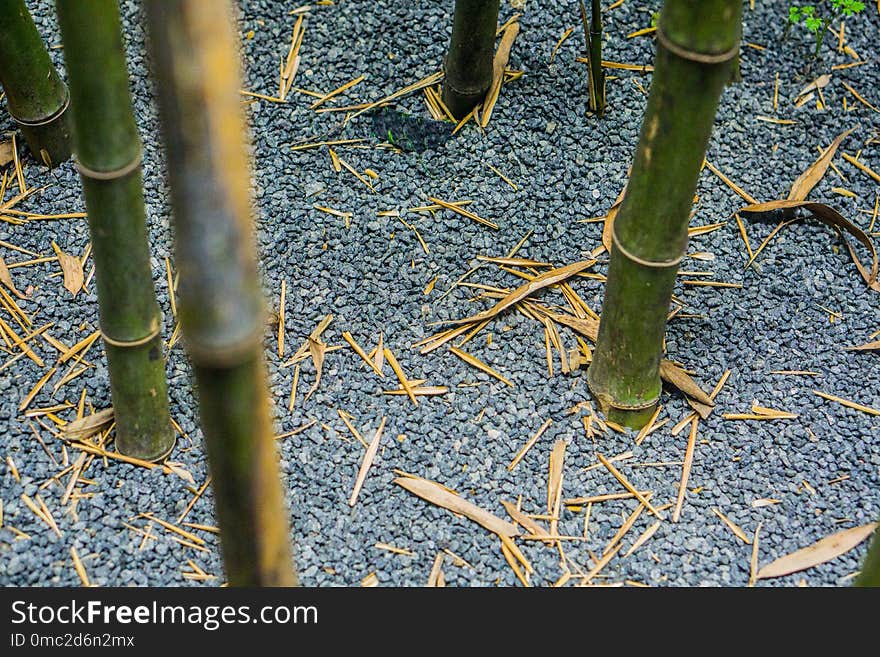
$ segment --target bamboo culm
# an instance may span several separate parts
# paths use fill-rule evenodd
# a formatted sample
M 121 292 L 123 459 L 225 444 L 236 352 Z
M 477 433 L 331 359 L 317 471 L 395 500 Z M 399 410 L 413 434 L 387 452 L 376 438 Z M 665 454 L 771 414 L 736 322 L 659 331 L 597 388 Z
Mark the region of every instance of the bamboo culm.
M 588 23 L 586 11 L 583 0 L 579 1 L 588 54 L 589 68 L 589 108 L 601 118 L 605 111 L 605 76 L 602 64 L 602 49 L 603 29 L 601 13 L 601 0 L 591 0 L 591 17 Z
M 613 243 L 597 346 L 587 375 L 589 386 L 611 420 L 637 428 L 643 426 L 655 409 L 661 390 L 659 371 L 666 320 L 678 265 L 686 251 L 688 221 L 692 200 L 722 89 L 730 78 L 731 64 L 739 49 L 741 0 L 665 0 L 658 24 L 654 77 L 627 191 L 613 226 Z
M 262 338 L 265 316 L 258 277 L 248 185 L 250 177 L 243 139 L 246 131 L 241 111 L 236 37 L 228 4 L 212 0 L 149 0 L 146 5 L 162 128 L 167 153 L 180 288 L 178 305 L 184 341 L 195 369 L 202 425 L 207 447 L 227 580 L 232 586 L 293 586 L 297 581 L 290 554 L 288 516 L 283 502 L 263 359 Z
M 855 585 L 861 587 L 880 587 L 880 525 L 874 533 L 867 555 L 863 564 L 859 575 L 856 580 Z
M 71 153 L 71 142 L 68 117 L 69 95 L 67 87 L 60 78 L 23 0 L 0 0 L 0 82 L 5 92 L 9 112 L 23 135 L 33 155 L 38 161 L 51 167 L 68 159 Z
M 499 0 L 456 0 L 455 4 L 452 34 L 445 64 L 445 77 L 442 90 L 443 103 L 457 119 L 464 118 L 475 106 L 483 101 L 493 81 L 493 59 L 499 9 Z
M 70 84 L 74 147 L 85 198 L 96 273 L 100 323 L 107 359 L 116 427 L 116 447 L 121 454 L 151 461 L 162 459 L 173 448 L 174 434 L 170 419 L 161 334 L 161 315 L 153 285 L 142 183 L 142 147 L 134 119 L 117 0 L 56 0 Z

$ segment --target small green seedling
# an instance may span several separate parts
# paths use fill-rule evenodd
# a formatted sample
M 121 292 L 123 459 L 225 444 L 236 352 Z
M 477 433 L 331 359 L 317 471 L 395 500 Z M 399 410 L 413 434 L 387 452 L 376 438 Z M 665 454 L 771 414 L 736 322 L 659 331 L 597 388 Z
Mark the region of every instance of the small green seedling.
M 787 23 L 784 36 L 787 36 L 793 25 L 801 25 L 815 36 L 815 46 L 814 57 L 818 57 L 827 27 L 830 21 L 821 15 L 814 5 L 797 6 L 793 5 L 789 7 Z M 865 9 L 865 4 L 860 0 L 830 0 L 832 15 L 840 17 L 857 15 Z
M 865 9 L 865 4 L 859 0 L 831 0 L 833 7 L 841 14 L 845 16 L 851 16 L 859 13 Z

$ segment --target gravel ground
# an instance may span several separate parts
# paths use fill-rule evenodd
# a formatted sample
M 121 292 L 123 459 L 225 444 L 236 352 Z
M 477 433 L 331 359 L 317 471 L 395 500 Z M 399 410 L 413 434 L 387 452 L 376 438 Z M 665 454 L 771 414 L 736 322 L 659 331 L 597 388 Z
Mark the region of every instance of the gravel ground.
M 323 339 L 338 345 L 345 330 L 370 350 L 381 332 L 409 376 L 450 387 L 449 394 L 412 403 L 380 393 L 392 379 L 378 380 L 349 348 L 328 354 L 319 389 L 304 403 L 315 369 L 304 362 L 295 410 L 286 411 L 294 369 L 281 367 L 273 326 L 266 326 L 266 349 L 280 433 L 318 422 L 279 443 L 297 564 L 305 585 L 355 585 L 374 572 L 380 585 L 423 585 L 439 550 L 450 550 L 469 565 L 447 558 L 443 570 L 449 586 L 517 585 L 497 540 L 475 524 L 421 501 L 392 483 L 394 467 L 441 482 L 495 514 L 505 515 L 499 500 L 518 499 L 529 513 L 546 513 L 548 456 L 555 441 L 565 439 L 564 498 L 620 491 L 619 483 L 595 464 L 597 450 L 608 456 L 631 450 L 634 456 L 618 466 L 637 487 L 654 491 L 654 504 L 675 502 L 688 435 L 669 431 L 689 410 L 679 393 L 666 391 L 661 416 L 672 421 L 635 447 L 631 433 L 586 437 L 581 416 L 565 412 L 589 397 L 583 375 L 548 375 L 541 326 L 517 313 L 504 314 L 466 348 L 513 381 L 510 389 L 441 349 L 423 357 L 410 345 L 438 329 L 430 323 L 472 314 L 487 305 L 468 301 L 476 291 L 460 287 L 440 298 L 483 255 L 504 255 L 532 230 L 519 255 L 563 265 L 586 257 L 599 243 L 602 223 L 576 223 L 606 213 L 622 187 L 636 142 L 651 75 L 611 70 L 606 119 L 585 115 L 586 75 L 577 31 L 549 58 L 564 29 L 579 24 L 574 2 L 529 1 L 509 65 L 526 73 L 504 88 L 485 135 L 471 124 L 443 145 L 419 153 L 339 147 L 338 154 L 357 169 L 378 171 L 374 194 L 350 174 L 334 172 L 325 148 L 292 152 L 291 143 L 367 134 L 371 120 L 363 115 L 341 130 L 340 114 L 311 111 L 312 98 L 294 93 L 286 105 L 260 101 L 247 105 L 253 133 L 258 235 L 268 299 L 276 312 L 281 279 L 287 281 L 287 359 L 325 314 L 334 315 Z M 707 170 L 701 176 L 693 225 L 726 222 L 721 229 L 693 239 L 689 250 L 714 253 L 713 261 L 685 260 L 686 269 L 713 270 L 712 280 L 743 284 L 741 288 L 676 286 L 686 309 L 668 326 L 667 353 L 693 370 L 706 390 L 731 369 L 714 414 L 701 424 L 681 522 L 664 522 L 652 539 L 631 556 L 612 559 L 597 581 L 673 585 L 746 585 L 751 551 L 711 511 L 715 506 L 751 536 L 759 522 L 761 564 L 843 529 L 880 517 L 880 425 L 874 417 L 819 398 L 814 388 L 880 409 L 880 373 L 876 354 L 844 351 L 879 329 L 880 296 L 866 289 L 838 236 L 813 220 L 783 230 L 747 271 L 744 245 L 732 216 L 743 201 Z M 39 488 L 62 468 L 61 443 L 36 424 L 49 452 L 38 443 L 17 405 L 45 372 L 24 358 L 0 373 L 3 526 L 0 530 L 0 584 L 78 585 L 69 550 L 75 546 L 91 581 L 100 585 L 216 585 L 224 581 L 216 536 L 197 530 L 208 551 L 184 547 L 154 523 L 150 539 L 125 526 L 147 528 L 144 511 L 173 522 L 193 497 L 180 476 L 96 459 L 85 473 L 75 516 L 59 504 L 67 479 Z M 791 104 L 800 87 L 833 65 L 852 61 L 828 35 L 822 64 L 804 72 L 811 46 L 801 34 L 780 42 L 786 2 L 761 0 L 745 16 L 743 53 L 743 83 L 726 89 L 707 158 L 757 199 L 783 198 L 792 182 L 839 132 L 856 128 L 841 148 L 880 172 L 879 115 L 856 101 L 844 81 L 877 106 L 880 75 L 876 55 L 880 18 L 874 6 L 847 22 L 846 43 L 868 63 L 836 72 L 823 92 L 827 110 Z M 337 0 L 334 5 L 315 7 L 307 22 L 296 86 L 326 92 L 363 73 L 365 81 L 337 100 L 340 105 L 378 98 L 438 70 L 448 37 L 451 3 Z M 171 314 L 163 263 L 172 250 L 168 204 L 138 4 L 123 2 L 135 107 L 145 142 L 145 181 L 156 285 L 170 335 Z M 12 269 L 18 288 L 33 286 L 32 297 L 20 306 L 69 345 L 98 328 L 94 286 L 74 298 L 62 289 L 56 262 Z M 287 51 L 296 3 L 244 2 L 241 21 L 246 90 L 277 94 L 278 61 Z M 201 485 L 207 474 L 188 364 L 179 344 L 167 360 L 173 415 L 185 433 L 172 457 Z M 837 155 L 836 166 L 811 194 L 866 228 L 879 186 Z M 625 38 L 648 23 L 658 1 L 629 0 L 606 14 L 607 59 L 649 64 L 654 49 L 651 37 Z M 51 253 L 52 240 L 68 253 L 81 254 L 89 241 L 85 220 L 0 223 L 1 239 L 41 254 Z M 26 159 L 27 184 L 47 187 L 17 208 L 50 214 L 83 210 L 79 183 L 70 162 L 51 173 Z M 563 548 L 572 568 L 588 569 L 636 503 L 620 500 L 593 505 L 587 541 L 566 541 Z M 109 405 L 107 371 L 98 345 L 87 356 L 94 367 L 53 394 L 61 367 L 29 408 L 77 400 L 83 387 L 96 410 Z M 499 223 L 497 232 L 451 213 L 403 215 L 425 237 L 429 255 L 400 220 L 377 212 L 424 205 L 428 196 L 473 200 L 472 210 Z M 347 410 L 366 437 L 387 416 L 381 448 L 354 509 L 347 504 L 363 451 L 339 419 L 337 409 Z M 846 584 L 867 550 L 864 544 L 827 564 L 758 585 Z M 532 584 L 552 584 L 562 573 L 559 551 L 526 540 L 521 547 L 535 568 Z M 724 421 L 722 412 L 747 412 L 752 403 L 798 413 L 797 419 L 770 422 Z M 20 500 L 40 493 L 63 534 L 57 538 Z M 31 3 L 41 30 L 54 45 L 60 41 L 49 1 Z M 494 266 L 483 266 L 468 281 L 513 287 L 519 280 Z M 506 469 L 511 458 L 547 418 L 554 423 L 511 473 Z M 600 309 L 603 285 L 592 278 L 572 283 L 591 308 Z M 189 522 L 214 524 L 210 490 L 186 516 Z M 582 535 L 585 513 L 563 508 L 559 532 Z M 747 225 L 752 245 L 758 245 L 776 223 L 768 220 Z M 645 512 L 623 541 L 624 551 L 655 519 Z M 407 113 L 428 117 L 421 94 L 398 104 Z M 215 578 L 187 580 L 188 558 Z M 313 208 L 316 204 L 352 213 L 351 224 Z M 413 551 L 408 557 L 374 548 L 377 541 Z M 813 370 L 818 376 L 774 376 L 772 370 Z M 516 192 L 486 166 L 492 163 L 518 186 Z M 8 264 L 29 257 L 0 246 Z M 790 126 L 758 120 L 759 115 L 795 120 Z M 753 508 L 759 498 L 776 498 L 779 504 Z M 39 341 L 34 348 L 48 360 L 53 351 Z M 567 348 L 575 348 L 574 334 L 561 330 Z M 778 73 L 779 107 L 771 105 Z M 852 198 L 831 191 L 836 186 L 853 191 Z M 502 20 L 515 10 L 502 2 Z M 16 481 L 6 456 L 21 472 Z M 561 302 L 552 290 L 543 299 Z

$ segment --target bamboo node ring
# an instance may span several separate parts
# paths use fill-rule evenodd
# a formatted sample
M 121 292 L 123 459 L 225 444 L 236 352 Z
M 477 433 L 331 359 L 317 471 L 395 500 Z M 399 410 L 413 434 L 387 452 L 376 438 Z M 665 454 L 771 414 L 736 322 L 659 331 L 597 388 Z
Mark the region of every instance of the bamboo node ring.
M 735 57 L 740 52 L 740 44 L 737 43 L 727 51 L 716 54 L 703 53 L 692 51 L 670 40 L 658 24 L 656 31 L 657 40 L 665 48 L 673 54 L 683 59 L 703 64 L 718 64 L 723 63 Z
M 653 407 L 659 402 L 660 398 L 659 396 L 648 402 L 629 405 L 610 402 L 610 406 L 611 406 L 618 410 L 636 411 L 643 410 Z
M 19 118 L 10 113 L 11 118 L 20 126 L 27 127 L 37 127 L 50 124 L 54 122 L 67 111 L 70 104 L 70 95 L 68 91 L 65 91 L 65 97 L 63 103 L 59 108 L 47 117 L 35 121 L 31 121 Z
M 85 177 L 94 180 L 110 181 L 123 178 L 135 171 L 142 165 L 143 157 L 143 149 L 139 148 L 137 155 L 128 163 L 115 170 L 109 171 L 99 171 L 93 170 L 82 164 L 80 161 L 76 160 L 75 164 L 80 174 Z
M 617 251 L 621 253 L 625 258 L 637 264 L 651 268 L 666 268 L 677 267 L 684 258 L 684 254 L 670 260 L 662 261 L 652 261 L 643 259 L 631 253 L 629 250 L 622 246 L 616 232 L 616 225 L 612 227 L 612 242 Z
M 132 348 L 142 346 L 149 343 L 161 333 L 161 323 L 158 318 L 154 318 L 153 322 L 153 326 L 150 332 L 144 337 L 134 340 L 118 340 L 111 338 L 101 329 L 101 336 L 104 342 L 112 346 L 122 348 Z
M 587 383 L 589 389 L 598 400 L 600 405 L 600 409 L 604 411 L 609 408 L 625 411 L 638 411 L 647 409 L 652 407 L 659 403 L 661 397 L 659 393 L 656 397 L 648 401 L 635 404 L 626 404 L 615 402 L 610 394 L 596 390 L 590 378 L 588 369 Z
M 659 394 L 657 397 L 647 402 L 636 404 L 622 404 L 608 400 L 608 405 L 617 410 L 634 411 L 644 410 L 655 406 L 660 400 Z

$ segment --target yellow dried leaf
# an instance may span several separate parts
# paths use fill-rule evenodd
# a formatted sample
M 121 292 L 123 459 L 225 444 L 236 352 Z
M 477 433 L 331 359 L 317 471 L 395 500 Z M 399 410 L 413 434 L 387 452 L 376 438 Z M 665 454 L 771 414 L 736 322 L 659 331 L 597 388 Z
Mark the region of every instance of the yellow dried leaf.
M 11 139 L 6 141 L 0 142 L 0 168 L 4 167 L 14 160 L 13 147 Z
M 837 150 L 841 143 L 853 130 L 853 128 L 839 135 L 814 163 L 796 179 L 792 186 L 787 200 L 794 200 L 801 201 L 805 199 L 809 193 L 819 182 L 824 176 Z
M 82 263 L 79 259 L 63 252 L 53 240 L 52 247 L 56 254 L 64 276 L 64 287 L 75 296 L 81 289 L 84 281 L 84 277 Z
M 516 508 L 515 505 L 505 500 L 500 501 L 512 519 L 517 523 L 534 535 L 548 535 L 549 531 L 540 524 Z
M 625 184 L 617 198 L 605 217 L 602 236 L 602 244 L 610 254 L 612 246 L 612 238 L 614 221 L 622 203 L 626 190 Z
M 20 292 L 15 286 L 12 280 L 11 275 L 5 262 L 1 256 L 0 258 L 0 281 L 16 295 L 20 299 L 27 299 L 28 297 Z
M 750 205 L 740 210 L 741 213 L 764 213 L 779 210 L 783 211 L 788 220 L 779 226 L 786 225 L 800 219 L 793 216 L 796 208 L 804 208 L 812 213 L 815 218 L 824 223 L 847 232 L 854 237 L 868 249 L 871 257 L 871 267 L 869 271 L 863 264 L 848 241 L 845 242 L 851 257 L 859 272 L 870 288 L 876 291 L 880 291 L 880 283 L 877 279 L 878 269 L 878 256 L 872 240 L 865 232 L 850 222 L 832 208 L 824 204 L 799 200 L 778 200 L 765 203 Z M 755 257 L 761 252 L 760 248 L 755 253 Z
M 386 417 L 383 417 L 365 454 L 357 475 L 351 496 L 349 502 L 350 506 L 354 506 L 361 489 L 377 452 L 385 425 Z
M 322 373 L 324 358 L 327 346 L 325 343 L 310 336 L 307 336 L 308 348 L 316 370 L 315 380 L 312 386 L 304 397 L 304 401 L 307 401 L 309 397 L 313 394 L 320 384 Z
M 660 375 L 663 380 L 674 386 L 689 397 L 706 406 L 713 407 L 714 403 L 712 400 L 683 369 L 666 359 L 662 359 L 660 363 Z
M 497 100 L 504 77 L 504 73 L 507 65 L 512 47 L 520 28 L 518 22 L 511 22 L 504 30 L 493 61 L 493 80 L 483 103 L 483 110 L 480 124 L 483 128 L 487 127 Z
M 165 461 L 164 465 L 166 466 L 175 474 L 191 484 L 192 486 L 196 486 L 196 483 L 192 475 L 189 471 L 182 467 L 182 464 L 177 462 Z
M 493 308 L 473 316 L 448 323 L 456 325 L 468 324 L 493 318 L 505 310 L 511 307 L 532 294 L 546 287 L 563 281 L 570 277 L 579 273 L 595 264 L 595 259 L 577 262 L 558 268 L 550 270 L 538 276 L 517 288 L 498 302 Z
M 880 340 L 876 340 L 858 346 L 846 347 L 846 350 L 857 351 L 871 351 L 880 350 Z
M 453 493 L 438 483 L 424 479 L 400 477 L 393 482 L 429 502 L 446 509 L 454 513 L 462 515 L 476 522 L 488 530 L 502 536 L 513 537 L 519 535 L 519 531 L 515 525 L 496 516 Z
M 67 439 L 77 441 L 82 441 L 102 431 L 112 423 L 114 416 L 113 407 L 109 408 L 68 423 L 62 430 L 62 435 Z
M 757 579 L 765 579 L 783 576 L 811 568 L 831 560 L 851 550 L 869 537 L 880 523 L 875 522 L 835 533 L 816 542 L 811 545 L 779 558 L 761 568 L 756 575 Z

